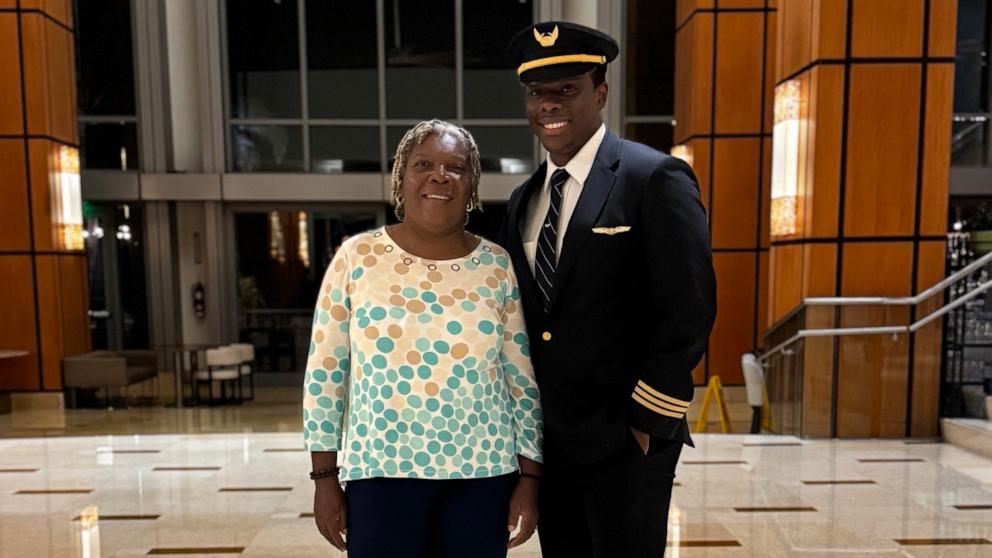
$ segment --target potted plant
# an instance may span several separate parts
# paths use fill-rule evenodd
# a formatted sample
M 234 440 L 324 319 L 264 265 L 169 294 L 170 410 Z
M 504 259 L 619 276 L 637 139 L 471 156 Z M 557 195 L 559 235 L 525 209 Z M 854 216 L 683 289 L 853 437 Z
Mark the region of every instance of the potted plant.
M 992 211 L 987 202 L 981 202 L 978 206 L 974 215 L 966 221 L 964 229 L 969 232 L 969 247 L 976 257 L 992 251 Z

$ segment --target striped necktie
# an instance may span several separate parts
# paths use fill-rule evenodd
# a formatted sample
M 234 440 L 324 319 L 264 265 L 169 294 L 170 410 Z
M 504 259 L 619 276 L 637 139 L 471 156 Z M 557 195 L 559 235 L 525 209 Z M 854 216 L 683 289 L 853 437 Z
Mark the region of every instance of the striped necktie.
M 542 302 L 545 313 L 549 310 L 555 280 L 557 263 L 557 243 L 563 188 L 569 176 L 565 169 L 558 169 L 553 174 L 550 180 L 550 205 L 540 231 L 537 250 L 537 256 L 535 260 L 536 278 L 542 297 Z

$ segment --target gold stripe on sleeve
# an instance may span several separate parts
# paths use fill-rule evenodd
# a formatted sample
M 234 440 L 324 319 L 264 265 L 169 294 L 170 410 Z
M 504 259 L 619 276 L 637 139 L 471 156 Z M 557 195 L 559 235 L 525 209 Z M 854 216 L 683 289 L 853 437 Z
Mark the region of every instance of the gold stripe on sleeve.
M 690 402 L 675 398 L 661 393 L 650 386 L 642 380 L 638 382 L 638 386 L 642 387 L 646 391 L 658 399 L 662 400 L 671 404 L 687 408 L 690 404 Z
M 646 400 L 660 407 L 673 412 L 684 413 L 688 410 L 688 408 L 670 404 L 654 397 L 640 386 L 635 386 L 635 392 L 642 396 Z
M 646 400 L 636 392 L 634 392 L 631 397 L 637 402 L 648 409 L 658 414 L 681 420 L 684 416 L 684 413 L 675 413 L 661 408 Z

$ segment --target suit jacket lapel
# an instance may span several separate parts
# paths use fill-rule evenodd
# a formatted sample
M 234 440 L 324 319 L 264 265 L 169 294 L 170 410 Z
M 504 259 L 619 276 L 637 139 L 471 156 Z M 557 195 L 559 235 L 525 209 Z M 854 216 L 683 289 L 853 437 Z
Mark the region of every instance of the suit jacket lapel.
M 521 289 L 521 297 L 527 307 L 533 305 L 543 316 L 543 309 L 540 308 L 537 284 L 528 262 L 523 246 L 523 241 L 520 231 L 522 221 L 526 216 L 530 199 L 543 183 L 546 171 L 546 163 L 542 163 L 525 185 L 520 195 L 507 209 L 509 215 L 507 229 L 507 244 L 506 249 L 510 252 L 518 282 Z M 536 316 L 536 312 L 532 309 L 526 314 Z
M 611 191 L 616 178 L 614 171 L 620 155 L 620 138 L 607 131 L 590 172 L 585 182 L 580 196 L 567 228 L 556 271 L 555 287 L 551 297 L 552 310 L 583 246 Z

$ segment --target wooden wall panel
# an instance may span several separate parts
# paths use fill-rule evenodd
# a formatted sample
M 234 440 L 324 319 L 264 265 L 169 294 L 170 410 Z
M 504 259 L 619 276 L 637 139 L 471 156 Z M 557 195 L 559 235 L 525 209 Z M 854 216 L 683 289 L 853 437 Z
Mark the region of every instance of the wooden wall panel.
M 743 12 L 719 13 L 717 27 L 716 99 L 715 107 L 716 134 L 760 133 L 761 117 L 762 83 L 761 78 L 763 61 L 760 40 L 755 41 L 763 35 L 763 13 Z
M 769 281 L 769 256 L 768 252 L 761 252 L 758 257 L 759 261 L 758 284 L 758 301 L 757 308 L 755 309 L 757 325 L 756 332 L 756 344 L 759 348 L 764 346 L 764 334 L 769 325 L 767 307 L 768 309 Z
M 836 272 L 837 246 L 833 244 L 806 244 L 804 248 L 802 264 L 803 268 L 802 287 L 802 298 L 811 297 L 833 296 L 836 291 Z
M 847 162 L 845 196 L 845 236 L 912 235 L 914 230 L 914 213 L 916 193 L 916 168 L 920 95 L 920 66 L 906 64 L 856 65 L 852 68 L 847 143 Z
M 19 134 L 23 133 L 23 121 L 20 79 L 20 72 L 17 27 L 17 17 L 15 13 L 0 13 L 0 135 L 8 135 Z
M 711 184 L 710 175 L 710 140 L 706 139 L 696 139 L 687 144 L 693 152 L 693 163 L 692 167 L 697 177 L 700 188 L 700 193 L 702 202 L 707 211 L 707 215 L 709 219 L 709 205 Z
M 50 22 L 46 22 L 45 30 L 48 47 L 46 63 L 47 67 L 50 99 L 49 106 L 51 117 L 51 135 L 71 144 L 79 144 L 76 122 L 76 110 L 77 106 L 75 80 L 74 39 L 72 33 Z
M 927 101 L 924 142 L 923 179 L 921 196 L 920 231 L 922 235 L 942 235 L 948 230 L 947 223 L 948 188 L 951 145 L 950 147 L 953 97 L 946 92 L 953 91 L 954 71 L 953 64 L 932 64 L 928 65 L 927 88 Z
M 52 182 L 54 178 L 53 159 L 57 146 L 49 140 L 29 140 L 32 210 L 34 231 L 35 249 L 41 251 L 51 251 L 59 249 L 56 226 L 52 219 L 55 200 L 52 191 Z
M 930 24 L 929 55 L 935 57 L 953 57 L 956 53 L 957 8 L 958 0 L 930 0 Z
M 53 389 L 61 387 L 61 356 L 63 352 L 64 333 L 62 324 L 64 317 L 62 291 L 60 284 L 62 279 L 56 255 L 37 255 L 35 260 L 37 272 L 37 295 L 38 299 L 40 340 L 42 359 L 42 375 L 43 389 Z
M 713 29 L 714 15 L 710 13 L 699 13 L 693 18 L 684 31 L 689 33 L 690 50 L 692 63 L 689 69 L 692 95 L 686 100 L 689 119 L 689 135 L 709 134 L 711 130 L 711 123 L 713 44 Z
M 802 279 L 803 245 L 793 244 L 795 245 L 775 246 L 770 251 L 770 259 L 771 265 L 769 277 L 769 291 L 770 295 L 769 316 L 769 323 L 775 323 L 798 305 L 802 299 L 801 293 Z
M 715 253 L 714 264 L 717 280 L 717 305 L 719 310 L 711 339 L 709 354 L 709 376 L 718 375 L 725 384 L 742 384 L 742 373 L 740 367 L 740 358 L 742 354 L 753 349 L 754 305 L 756 261 L 753 254 L 745 253 Z
M 74 28 L 72 0 L 44 0 L 44 9 L 47 14 L 63 25 L 70 28 Z
M 0 390 L 30 390 L 39 388 L 37 350 L 35 343 L 35 335 L 36 331 L 31 257 L 18 255 L 0 255 L 0 306 L 3 310 L 4 317 L 0 322 L 0 338 L 5 349 L 27 350 L 31 353 L 25 357 L 0 360 Z
M 51 135 L 51 116 L 49 112 L 49 86 L 47 82 L 47 71 L 45 61 L 47 49 L 47 44 L 45 34 L 45 27 L 50 24 L 40 14 L 21 14 L 22 37 L 24 68 L 25 105 L 27 112 L 27 128 L 30 135 Z
M 69 255 L 61 254 L 59 258 L 59 269 L 61 276 L 60 286 L 62 291 L 64 352 L 64 356 L 71 356 L 91 351 L 91 340 L 88 314 L 89 304 L 88 294 L 89 294 L 86 258 L 85 254 L 73 254 Z
M 21 14 L 24 51 L 24 66 L 28 129 L 31 135 L 48 135 L 70 143 L 77 143 L 77 133 L 75 129 L 75 93 L 74 62 L 72 56 L 72 37 L 70 33 L 36 13 Z
M 675 41 L 674 86 L 673 100 L 675 120 L 673 124 L 673 145 L 684 144 L 690 133 L 691 120 L 689 116 L 690 99 L 694 93 L 690 83 L 691 69 L 691 44 L 689 40 L 690 34 L 687 30 L 676 32 Z
M 714 9 L 714 0 L 677 0 L 676 11 L 676 17 L 677 25 L 682 25 L 696 10 L 705 9 Z
M 23 10 L 40 11 L 66 26 L 71 28 L 71 18 L 67 20 L 67 12 L 70 17 L 72 9 L 70 0 L 20 0 L 20 5 Z
M 938 319 L 918 331 L 915 335 L 911 406 L 911 435 L 931 437 L 939 434 L 938 422 L 941 364 L 941 338 L 943 321 Z M 938 282 L 944 277 L 945 252 L 946 248 L 943 241 L 921 243 L 919 249 L 917 293 Z M 942 297 L 935 296 L 919 305 L 917 309 L 917 319 L 937 310 L 943 303 Z
M 28 207 L 26 180 L 24 169 L 24 149 L 22 140 L 0 139 L 0 251 L 26 251 L 30 249 L 30 234 L 28 218 Z
M 843 1 L 831 0 L 814 0 L 812 8 L 812 19 L 811 56 L 812 60 L 830 59 L 840 59 L 845 57 L 845 41 L 847 18 L 847 3 Z
M 811 42 L 810 27 L 812 12 L 811 8 L 813 0 L 794 0 L 784 3 L 778 8 L 779 34 L 778 51 L 781 55 L 776 74 L 776 82 L 781 81 L 785 77 L 794 73 L 810 62 L 810 46 Z
M 848 243 L 844 245 L 841 294 L 845 296 L 909 296 L 911 289 L 913 243 L 908 242 L 866 242 Z
M 712 243 L 714 248 L 755 248 L 755 232 L 757 228 L 757 205 L 759 149 L 760 139 L 717 139 L 714 150 L 713 205 L 711 209 L 712 231 Z
M 853 0 L 852 57 L 922 57 L 923 17 L 923 8 L 924 0 L 899 0 L 898 8 L 891 2 L 875 0 Z
M 899 437 L 904 436 L 908 377 L 907 336 L 901 334 L 895 341 L 889 336 L 854 336 L 841 338 L 838 364 L 837 435 L 842 438 Z M 862 315 L 855 322 L 864 323 L 878 323 L 883 320 L 893 322 L 897 321 L 894 317 L 881 315 L 894 310 L 860 307 L 846 312 Z
M 719 10 L 728 9 L 751 8 L 764 8 L 765 0 L 719 0 Z
M 764 112 L 764 133 L 771 133 L 774 123 L 774 92 L 776 81 L 776 75 L 777 53 L 776 48 L 778 37 L 778 17 L 776 12 L 766 14 L 767 29 L 766 33 L 765 58 L 765 104 L 763 108 Z
M 821 66 L 811 70 L 812 83 L 810 97 L 812 123 L 810 127 L 811 134 L 809 139 L 813 160 L 809 169 L 813 174 L 808 180 L 808 186 L 812 191 L 812 198 L 807 202 L 813 205 L 806 214 L 808 218 L 805 228 L 809 237 L 834 237 L 838 234 L 840 173 L 844 95 L 844 69 L 836 66 Z
M 772 158 L 772 138 L 766 137 L 762 140 L 764 144 L 762 156 L 762 174 L 760 212 L 759 217 L 760 221 L 759 244 L 760 248 L 768 248 L 770 244 L 770 230 L 771 180 Z
M 835 340 L 831 338 L 809 338 L 803 341 L 803 365 L 804 369 L 803 392 L 803 432 L 806 437 L 830 437 L 832 427 L 832 409 L 833 375 L 835 356 Z M 834 308 L 821 306 L 806 308 L 806 328 L 835 328 Z

